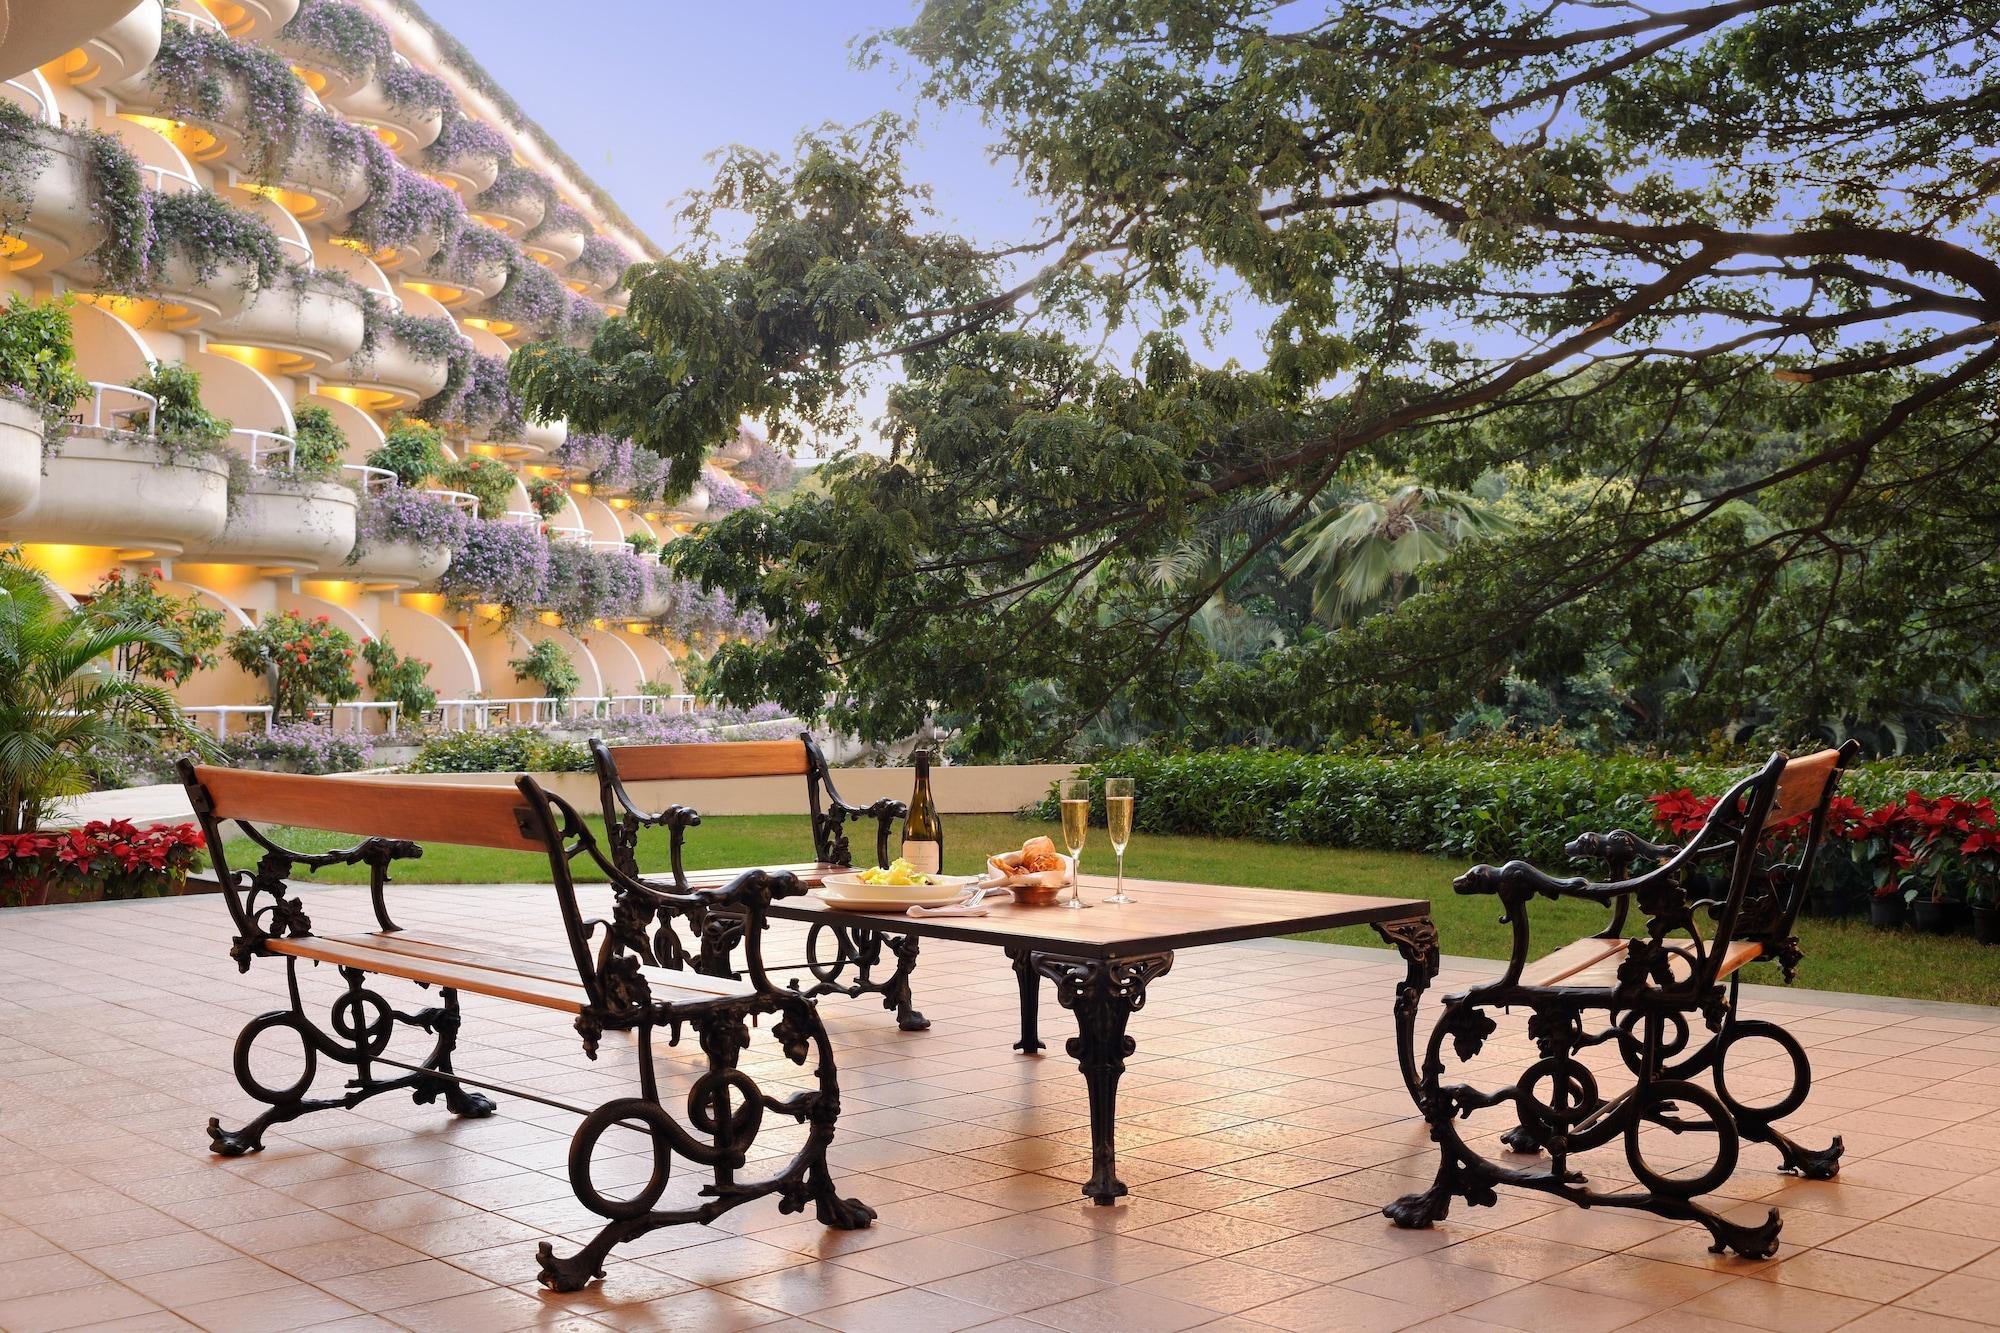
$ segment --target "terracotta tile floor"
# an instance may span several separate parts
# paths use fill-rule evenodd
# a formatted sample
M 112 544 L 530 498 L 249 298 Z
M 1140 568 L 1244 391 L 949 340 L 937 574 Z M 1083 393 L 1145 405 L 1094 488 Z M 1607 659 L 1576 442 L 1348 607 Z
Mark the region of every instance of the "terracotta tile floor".
M 1426 1233 L 1390 1229 L 1379 1204 L 1427 1180 L 1432 1159 L 1395 1073 L 1388 1015 L 1393 955 L 1301 945 L 1237 946 L 1186 952 L 1131 1025 L 1139 1046 L 1122 1087 L 1121 1165 L 1133 1197 L 1107 1210 L 1078 1199 L 1089 1145 L 1080 1078 L 1059 1047 L 1071 1019 L 1044 997 L 1045 1057 L 1013 1055 L 1014 981 L 996 952 L 927 941 L 917 994 L 932 1031 L 903 1035 L 874 1003 L 824 1001 L 843 1071 L 845 1111 L 834 1155 L 845 1190 L 877 1206 L 881 1221 L 867 1233 L 834 1233 L 761 1204 L 704 1227 L 661 1230 L 615 1254 L 605 1283 L 562 1297 L 535 1286 L 534 1246 L 551 1235 L 565 1251 L 595 1230 L 563 1174 L 571 1116 L 506 1096 L 495 1118 L 465 1123 L 395 1096 L 297 1121 L 259 1156 L 223 1161 L 204 1151 L 208 1116 L 240 1124 L 254 1107 L 229 1074 L 230 1043 L 247 1017 L 278 1005 L 284 983 L 275 959 L 240 976 L 225 955 L 228 926 L 219 900 L 190 899 L 5 913 L 0 931 L 0 1327 L 575 1329 L 1104 1330 L 1250 1329 L 1787 1330 L 2000 1328 L 2000 1012 L 1758 990 L 1745 1007 L 1788 1024 L 1811 1049 L 1820 1082 L 1789 1129 L 1810 1143 L 1841 1131 L 1850 1150 L 1838 1183 L 1781 1177 L 1772 1152 L 1750 1144 L 1724 1204 L 1785 1207 L 1784 1248 L 1762 1264 L 1707 1255 L 1702 1232 L 1640 1214 L 1578 1210 L 1514 1192 Z M 590 1105 L 631 1088 L 631 1056 L 617 1038 L 589 1064 L 561 1015 L 469 997 L 458 1067 Z M 534 887 L 409 888 L 394 900 L 406 926 L 476 919 L 485 932 L 546 948 L 554 905 Z M 365 924 L 365 893 L 331 888 L 307 894 L 321 930 Z M 1530 1056 L 1515 1030 L 1482 1055 L 1475 1081 L 1499 1083 Z M 606 1140 L 596 1170 L 605 1189 L 643 1177 L 634 1148 Z M 1782 1092 L 1783 1075 L 1745 1055 L 1737 1095 Z M 762 1039 L 747 1065 L 772 1088 L 794 1073 Z M 1599 1183 L 1618 1180 L 1623 1156 L 1613 1148 L 1584 1159 Z M 332 998 L 338 978 L 321 968 L 304 982 L 314 1003 Z M 277 1083 L 292 1078 L 280 1051 L 259 1052 L 258 1068 Z M 759 1140 L 774 1157 L 797 1141 L 787 1122 Z M 796 957 L 797 935 L 781 926 L 768 956 Z M 1441 988 L 1487 973 L 1472 965 L 1448 969 Z

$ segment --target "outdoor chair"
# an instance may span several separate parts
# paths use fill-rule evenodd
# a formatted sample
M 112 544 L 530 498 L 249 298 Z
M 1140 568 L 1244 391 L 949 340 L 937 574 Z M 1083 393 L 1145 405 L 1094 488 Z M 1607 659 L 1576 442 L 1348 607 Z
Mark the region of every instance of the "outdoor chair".
M 712 779 L 803 776 L 814 860 L 762 869 L 792 875 L 813 887 L 825 872 L 853 865 L 845 824 L 850 820 L 875 821 L 875 865 L 887 866 L 893 825 L 906 814 L 905 802 L 885 798 L 863 807 L 844 800 L 836 789 L 827 762 L 808 732 L 797 740 L 609 746 L 596 737 L 589 741 L 609 843 L 615 860 L 627 875 L 639 876 L 638 839 L 642 827 L 664 827 L 670 831 L 669 866 L 676 881 L 699 885 L 719 883 L 745 873 L 746 868 L 687 872 L 681 866 L 686 830 L 701 823 L 698 811 L 680 803 L 649 811 L 635 800 L 625 784 L 644 781 L 690 782 Z M 913 1007 L 910 978 L 920 955 L 917 935 L 816 922 L 809 929 L 804 963 L 766 967 L 767 971 L 809 972 L 814 981 L 806 988 L 794 979 L 790 987 L 808 996 L 878 994 L 904 1031 L 927 1030 L 930 1022 Z M 731 958 L 751 924 L 730 907 L 686 916 L 695 942 L 692 952 L 678 936 L 671 916 L 661 915 L 649 940 L 645 929 L 655 916 L 644 897 L 621 897 L 620 908 L 636 941 L 633 946 L 649 963 L 726 978 L 738 975 Z M 887 975 L 877 975 L 887 959 L 894 962 Z
M 541 1283 L 574 1292 L 599 1275 L 613 1246 L 669 1224 L 710 1221 L 744 1203 L 775 1194 L 784 1213 L 813 1204 L 820 1222 L 846 1230 L 869 1226 L 872 1209 L 836 1193 L 826 1158 L 840 1108 L 832 1048 L 811 999 L 770 983 L 758 946 L 769 901 L 801 891 L 796 878 L 755 869 L 706 890 L 637 880 L 606 857 L 577 811 L 524 775 L 514 787 L 413 786 L 390 781 L 298 776 L 199 766 L 183 759 L 179 767 L 237 932 L 230 951 L 242 971 L 266 956 L 284 958 L 289 1004 L 251 1019 L 235 1042 L 234 1069 L 241 1088 L 268 1108 L 241 1129 L 208 1122 L 213 1151 L 230 1157 L 257 1152 L 272 1126 L 402 1089 L 465 1118 L 488 1117 L 496 1106 L 479 1088 L 574 1112 L 583 1118 L 570 1143 L 567 1172 L 577 1200 L 607 1223 L 579 1252 L 559 1258 L 547 1241 L 538 1248 Z M 547 952 L 436 927 L 405 930 L 390 917 L 386 893 L 393 863 L 422 855 L 422 841 L 546 853 L 550 873 Z M 632 1032 L 638 1088 L 593 1108 L 571 1104 L 547 1093 L 468 1078 L 454 1070 L 462 991 L 570 1014 L 586 1055 L 595 1061 L 606 1032 Z M 602 869 L 623 904 L 637 901 L 663 916 L 729 911 L 746 923 L 743 978 L 724 979 L 646 968 L 620 945 L 617 923 L 585 917 L 571 869 L 580 857 Z M 289 877 L 337 864 L 368 868 L 375 931 L 318 935 Z M 646 1135 L 651 1151 L 651 1174 L 624 1198 L 608 1196 L 593 1182 L 592 1155 L 614 1125 Z M 812 1070 L 813 1086 L 782 1098 L 763 1091 L 739 1065 L 755 1023 L 767 1014 L 782 1057 Z M 303 1048 L 303 1071 L 291 1084 L 267 1084 L 252 1063 L 258 1039 L 279 1028 L 292 1032 Z M 771 1175 L 739 1180 L 767 1114 L 799 1122 L 805 1133 L 774 1132 L 793 1152 Z M 300 986 L 300 962 L 332 964 L 346 984 L 324 1024 L 311 1013 Z M 358 835 L 362 840 L 343 850 L 303 853 L 273 839 L 271 825 Z M 435 1002 L 404 1011 L 375 987 L 379 978 L 437 988 Z M 699 1055 L 683 1070 L 661 1060 L 655 1034 L 678 1046 L 684 1027 L 697 1036 Z M 661 1208 L 675 1156 L 708 1178 L 697 1190 L 680 1187 L 673 1206 Z M 230 867 L 225 823 L 261 851 L 254 873 Z M 346 1067 L 348 1078 L 325 1096 L 310 1095 L 321 1057 Z M 425 1034 L 410 1055 L 391 1055 L 392 1038 L 405 1029 Z M 666 1109 L 671 1091 L 685 1083 L 684 1122 Z M 613 1169 L 630 1181 L 632 1158 L 622 1156 Z
M 1537 1190 L 1584 1206 L 1633 1208 L 1706 1226 L 1717 1251 L 1763 1259 L 1775 1250 L 1782 1222 L 1776 1209 L 1756 1225 L 1733 1222 L 1695 1201 L 1730 1179 L 1744 1138 L 1776 1147 L 1785 1170 L 1818 1180 L 1835 1176 L 1843 1148 L 1840 1138 L 1817 1152 L 1793 1142 L 1774 1124 L 1804 1105 L 1812 1081 L 1807 1056 L 1797 1039 L 1776 1023 L 1739 1017 L 1741 969 L 1775 961 L 1788 984 L 1802 956 L 1792 930 L 1811 880 L 1829 801 L 1859 746 L 1852 743 L 1795 760 L 1780 753 L 1721 797 L 1685 847 L 1657 844 L 1623 830 L 1577 838 L 1566 850 L 1608 866 L 1609 881 L 1553 877 L 1522 861 L 1473 867 L 1454 883 L 1457 893 L 1495 895 L 1512 930 L 1512 949 L 1502 976 L 1446 998 L 1419 1067 L 1415 1058 L 1415 1003 L 1397 1012 L 1401 1065 L 1442 1157 L 1432 1188 L 1398 1199 L 1383 1210 L 1397 1225 L 1420 1229 L 1446 1216 L 1453 1198 L 1490 1206 L 1498 1184 Z M 1444 1049 L 1448 1042 L 1460 1063 L 1474 1061 L 1497 1026 L 1491 1010 L 1527 1009 L 1527 1033 L 1540 1053 L 1511 1086 L 1492 1091 L 1445 1080 Z M 1537 896 L 1600 902 L 1612 915 L 1605 930 L 1531 961 L 1530 904 Z M 1479 1109 L 1510 1105 L 1516 1122 L 1502 1140 L 1514 1154 L 1548 1154 L 1539 1170 L 1492 1160 L 1470 1146 L 1459 1124 Z M 1739 1074 L 1731 1053 L 1760 1038 L 1789 1058 L 1789 1086 L 1773 1099 L 1744 1101 L 1769 1073 Z M 1592 1190 L 1576 1157 L 1621 1138 L 1633 1187 Z M 1608 1043 L 1633 1083 L 1609 1092 L 1578 1053 Z M 1626 937 L 1626 915 L 1636 904 L 1645 930 Z

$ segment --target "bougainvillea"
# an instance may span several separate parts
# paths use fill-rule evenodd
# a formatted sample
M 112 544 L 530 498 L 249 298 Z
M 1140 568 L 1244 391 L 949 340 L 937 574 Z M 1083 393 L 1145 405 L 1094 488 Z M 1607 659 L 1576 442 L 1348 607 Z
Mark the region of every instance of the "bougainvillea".
M 313 53 L 331 67 L 353 79 L 366 79 L 374 69 L 392 63 L 392 42 L 387 29 L 364 10 L 346 0 L 303 0 L 296 14 L 275 34 L 280 45 Z
M 345 233 L 378 251 L 400 249 L 419 236 L 436 239 L 438 255 L 454 249 L 466 224 L 466 214 L 459 196 L 449 187 L 390 159 L 386 177 L 379 186 L 371 185 L 369 197 L 350 219 Z M 365 136 L 375 142 L 375 150 L 387 155 L 387 150 L 373 134 Z
M 270 227 L 256 216 L 229 205 L 207 190 L 193 190 L 154 195 L 151 210 L 155 239 L 148 257 L 148 284 L 162 281 L 164 261 L 175 254 L 187 260 L 199 282 L 211 283 L 224 266 L 240 266 L 251 271 L 242 278 L 246 285 L 265 286 L 274 284 L 286 267 L 285 255 Z
M 243 134 L 250 151 L 250 174 L 259 181 L 274 182 L 294 151 L 307 111 L 304 87 L 284 59 L 269 49 L 235 41 L 220 31 L 171 23 L 163 26 L 158 54 L 146 74 L 147 83 L 159 94 L 160 108 L 178 119 L 217 122 L 229 114 L 231 127 Z
M 437 586 L 452 605 L 493 604 L 501 608 L 505 618 L 512 619 L 543 605 L 550 574 L 550 544 L 537 527 L 504 520 L 480 520 L 469 523 L 445 573 Z
M 447 165 L 456 160 L 475 157 L 491 158 L 496 164 L 511 160 L 512 148 L 505 135 L 493 127 L 455 111 L 447 114 L 438 137 L 423 151 L 426 160 L 436 165 Z
M 273 708 L 280 719 L 303 718 L 315 704 L 350 701 L 361 691 L 355 676 L 356 647 L 353 638 L 321 614 L 308 619 L 293 612 L 279 612 L 231 636 L 228 645 L 229 656 L 244 671 L 267 678 Z
M 120 567 L 108 572 L 89 590 L 82 613 L 105 625 L 135 623 L 172 630 L 175 644 L 125 644 L 113 657 L 116 667 L 139 678 L 176 686 L 198 671 L 213 668 L 218 662 L 226 621 L 224 611 L 204 604 L 193 593 L 183 597 L 163 589 L 163 573 L 157 567 L 143 574 Z
M 457 104 L 448 84 L 438 76 L 403 62 L 391 60 L 378 67 L 375 74 L 375 83 L 387 104 L 407 114 L 421 114 L 432 111 L 450 112 Z
M 524 484 L 531 506 L 538 515 L 544 519 L 552 518 L 563 510 L 567 501 L 567 493 L 562 485 L 550 478 L 538 477 L 527 477 Z

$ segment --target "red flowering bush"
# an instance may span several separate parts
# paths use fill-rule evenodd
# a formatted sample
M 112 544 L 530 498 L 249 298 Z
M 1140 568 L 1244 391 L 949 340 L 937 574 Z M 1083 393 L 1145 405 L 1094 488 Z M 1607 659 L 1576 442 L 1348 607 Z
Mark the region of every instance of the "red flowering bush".
M 350 635 L 331 624 L 327 615 L 318 615 L 309 620 L 288 611 L 266 617 L 259 625 L 237 631 L 228 642 L 230 658 L 246 672 L 265 677 L 270 685 L 272 700 L 278 719 L 305 718 L 313 705 L 323 702 L 344 702 L 358 697 L 361 687 L 355 673 L 356 643 Z
M 126 820 L 94 821 L 79 827 L 0 836 L 0 905 L 156 897 L 183 892 L 189 871 L 197 864 L 203 841 L 197 825 L 186 823 L 140 829 Z

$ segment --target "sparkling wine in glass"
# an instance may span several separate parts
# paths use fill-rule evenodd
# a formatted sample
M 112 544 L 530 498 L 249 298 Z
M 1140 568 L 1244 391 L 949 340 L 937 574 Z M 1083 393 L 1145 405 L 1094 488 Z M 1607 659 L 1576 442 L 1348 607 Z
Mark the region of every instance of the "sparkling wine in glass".
M 1065 779 L 1059 783 L 1059 805 L 1064 843 L 1072 860 L 1072 893 L 1062 906 L 1073 910 L 1087 907 L 1080 899 L 1080 857 L 1086 841 L 1091 801 L 1088 781 L 1080 779 Z
M 1115 905 L 1136 901 L 1125 892 L 1123 881 L 1123 859 L 1131 837 L 1134 815 L 1135 801 L 1133 780 L 1129 778 L 1108 778 L 1105 783 L 1105 798 L 1109 838 L 1117 859 L 1117 888 L 1115 894 L 1104 901 Z

